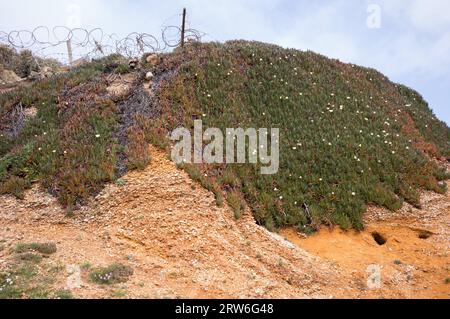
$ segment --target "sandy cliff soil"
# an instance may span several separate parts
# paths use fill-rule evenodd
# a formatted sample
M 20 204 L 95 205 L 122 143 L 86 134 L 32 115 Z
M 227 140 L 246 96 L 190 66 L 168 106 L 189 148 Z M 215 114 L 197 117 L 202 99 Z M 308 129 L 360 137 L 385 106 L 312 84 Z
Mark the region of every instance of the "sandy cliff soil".
M 0 196 L 0 240 L 3 246 L 0 250 L 0 270 L 8 269 L 17 258 L 14 248 L 18 243 L 53 242 L 57 244 L 57 252 L 41 261 L 39 268 L 43 274 L 47 269 L 55 270 L 47 286 L 51 290 L 69 289 L 76 298 L 339 298 L 380 298 L 417 297 L 450 298 L 450 285 L 444 282 L 450 275 L 450 261 L 448 255 L 450 220 L 450 201 L 448 196 L 424 193 L 424 209 L 420 211 L 406 206 L 396 214 L 372 207 L 367 214 L 368 229 L 361 233 L 324 230 L 308 238 L 303 238 L 293 230 L 285 229 L 278 236 L 255 224 L 249 211 L 238 222 L 229 208 L 216 206 L 214 196 L 189 179 L 185 173 L 177 169 L 161 151 L 151 148 L 152 164 L 143 171 L 130 173 L 124 177 L 122 183 L 107 186 L 94 200 L 70 217 L 51 196 L 41 191 L 37 185 L 21 201 L 9 196 Z M 127 282 L 113 285 L 99 285 L 90 281 L 88 277 L 89 269 L 113 264 L 120 263 L 130 266 L 135 273 Z M 370 289 L 367 284 L 368 279 L 367 266 L 375 263 L 381 267 L 381 286 L 377 289 Z M 379 246 L 371 235 L 375 230 L 387 239 L 385 245 Z M 74 280 L 73 269 L 81 268 L 80 281 Z

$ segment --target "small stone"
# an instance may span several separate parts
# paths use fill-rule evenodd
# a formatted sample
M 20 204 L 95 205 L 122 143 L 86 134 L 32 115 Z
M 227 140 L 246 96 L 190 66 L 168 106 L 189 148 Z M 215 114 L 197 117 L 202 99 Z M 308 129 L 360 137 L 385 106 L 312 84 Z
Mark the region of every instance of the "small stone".
M 152 66 L 154 66 L 158 64 L 159 62 L 159 58 L 157 54 L 151 54 L 146 57 L 146 62 Z
M 154 77 L 153 73 L 151 72 L 147 72 L 145 77 L 147 81 L 149 81 L 153 79 Z
M 139 63 L 140 62 L 136 59 L 132 59 L 129 61 L 129 65 L 131 69 L 133 69 L 137 68 L 137 67 Z

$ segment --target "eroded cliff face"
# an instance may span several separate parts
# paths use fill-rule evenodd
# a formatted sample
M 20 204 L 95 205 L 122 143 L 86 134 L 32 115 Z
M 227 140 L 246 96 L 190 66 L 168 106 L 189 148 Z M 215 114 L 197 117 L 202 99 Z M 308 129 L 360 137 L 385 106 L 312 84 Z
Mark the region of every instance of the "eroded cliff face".
M 248 210 L 240 220 L 236 220 L 231 209 L 226 206 L 217 208 L 213 194 L 204 189 L 168 160 L 165 153 L 150 146 L 151 163 L 145 170 L 128 173 L 118 183 L 109 185 L 76 214 L 69 216 L 53 197 L 40 190 L 38 185 L 26 192 L 24 201 L 8 196 L 0 196 L 0 241 L 0 270 L 1 274 L 16 273 L 26 265 L 36 270 L 31 278 L 21 277 L 12 284 L 23 297 L 34 297 L 30 292 L 36 286 L 46 293 L 46 297 L 58 296 L 58 292 L 69 291 L 74 297 L 85 298 L 312 298 L 422 297 L 448 298 L 448 290 L 445 282 L 449 267 L 448 247 L 450 202 L 448 195 L 425 193 L 422 197 L 423 211 L 406 206 L 396 214 L 376 208 L 370 208 L 367 214 L 367 229 L 360 233 L 324 229 L 314 236 L 303 238 L 291 230 L 282 231 L 281 236 L 270 232 L 256 224 Z M 120 263 L 132 269 L 134 273 L 121 282 L 103 285 L 93 281 L 90 274 L 98 268 Z M 54 242 L 58 251 L 38 261 L 26 261 L 25 255 L 16 250 L 18 244 Z M 376 289 L 369 289 L 367 267 L 374 264 L 381 266 L 381 287 Z M 377 231 L 388 240 L 384 245 L 379 246 L 371 235 Z

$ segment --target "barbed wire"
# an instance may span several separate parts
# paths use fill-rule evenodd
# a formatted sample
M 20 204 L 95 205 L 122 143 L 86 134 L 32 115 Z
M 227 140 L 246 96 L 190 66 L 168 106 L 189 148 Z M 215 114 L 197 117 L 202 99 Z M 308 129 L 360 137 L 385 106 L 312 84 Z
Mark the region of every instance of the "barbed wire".
M 31 30 L 15 30 L 7 32 L 0 31 L 0 44 L 6 45 L 14 48 L 17 50 L 30 50 L 37 56 L 43 58 L 52 58 L 64 63 L 69 62 L 69 55 L 74 59 L 89 59 L 96 58 L 112 54 L 119 54 L 129 58 L 136 57 L 146 53 L 157 53 L 166 52 L 173 48 L 180 46 L 181 42 L 181 27 L 173 25 L 167 25 L 162 27 L 159 35 L 154 35 L 146 33 L 133 32 L 122 38 L 114 33 L 110 34 L 106 34 L 102 28 L 87 29 L 83 28 L 69 28 L 65 26 L 57 26 L 50 28 L 43 26 L 39 26 Z M 192 28 L 185 29 L 185 41 L 200 41 L 205 34 Z

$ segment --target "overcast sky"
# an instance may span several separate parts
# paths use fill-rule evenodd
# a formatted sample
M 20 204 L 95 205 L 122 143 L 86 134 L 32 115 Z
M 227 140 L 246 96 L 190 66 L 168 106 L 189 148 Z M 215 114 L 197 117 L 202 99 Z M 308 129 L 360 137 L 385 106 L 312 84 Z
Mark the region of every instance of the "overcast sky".
M 138 0 L 134 1 L 108 0 L 38 0 L 0 0 L 0 31 L 31 29 L 39 25 L 53 26 L 60 25 L 88 28 L 100 27 L 106 32 L 124 36 L 131 32 L 158 33 L 161 25 L 179 23 L 178 15 L 185 6 L 188 11 L 188 19 L 191 26 L 208 34 L 207 40 L 218 40 L 243 39 L 263 41 L 304 50 L 308 49 L 343 61 L 376 68 L 394 81 L 405 84 L 417 90 L 423 95 L 439 118 L 450 124 L 450 0 L 333 0 L 325 1 L 269 0 L 182 0 L 170 1 Z

